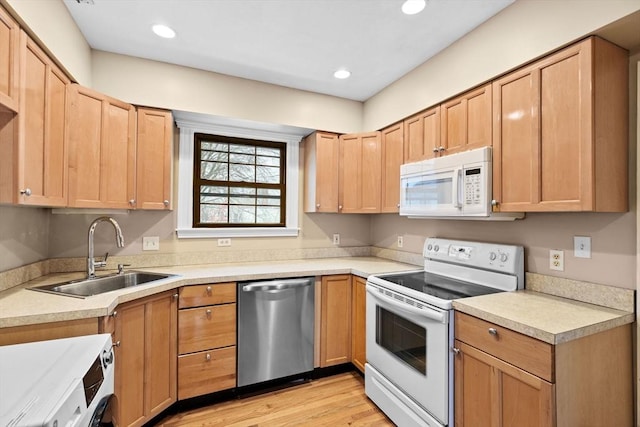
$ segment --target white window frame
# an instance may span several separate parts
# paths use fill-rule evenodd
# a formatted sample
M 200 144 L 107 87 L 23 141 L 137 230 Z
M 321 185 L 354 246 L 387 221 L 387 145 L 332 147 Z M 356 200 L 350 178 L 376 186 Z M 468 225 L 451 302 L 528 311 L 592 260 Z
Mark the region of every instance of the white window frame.
M 187 112 L 174 111 L 174 118 L 180 131 L 178 169 L 177 238 L 256 237 L 299 236 L 299 147 L 301 139 L 312 131 L 309 129 L 260 123 Z M 193 181 L 194 133 L 200 133 L 286 143 L 286 227 L 265 227 L 193 228 Z

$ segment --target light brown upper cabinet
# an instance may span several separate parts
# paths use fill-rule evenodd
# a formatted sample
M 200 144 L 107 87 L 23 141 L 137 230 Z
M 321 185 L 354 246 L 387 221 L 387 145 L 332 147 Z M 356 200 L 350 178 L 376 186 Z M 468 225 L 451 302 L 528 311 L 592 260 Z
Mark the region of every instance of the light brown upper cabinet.
M 19 56 L 19 46 L 20 28 L 16 21 L 0 6 L 0 110 L 7 110 L 11 112 L 17 112 L 19 107 L 18 103 Z
M 72 83 L 68 88 L 67 111 L 68 115 L 66 132 L 69 154 L 69 207 L 126 209 L 135 207 L 136 127 L 136 109 L 131 105 L 98 92 Z
M 4 137 L 0 143 L 4 155 L 0 160 L 1 167 L 5 172 L 0 192 L 0 202 L 24 205 L 60 207 L 67 204 L 67 154 L 65 136 L 65 121 L 66 89 L 69 79 L 23 30 L 20 34 L 20 91 L 19 100 L 20 112 L 8 126 L 13 127 L 13 135 Z
M 305 166 L 304 177 L 305 196 L 304 207 L 305 212 L 321 212 L 338 213 L 339 172 L 339 161 L 340 151 L 339 138 L 337 134 L 322 132 L 315 132 L 304 139 L 304 162 Z
M 381 136 L 380 132 L 340 135 L 339 199 L 339 213 L 379 213 L 381 204 L 381 191 L 382 159 Z
M 403 163 L 403 150 L 404 132 L 403 123 L 399 122 L 381 131 L 382 156 L 382 180 L 381 207 L 380 212 L 385 213 L 395 213 L 399 212 L 400 185 L 400 167 Z
M 169 210 L 171 206 L 171 191 L 173 123 L 172 113 L 168 111 L 142 107 L 138 107 L 137 111 L 136 176 L 136 189 L 135 208 L 151 210 Z
M 438 151 L 439 155 L 450 154 L 491 145 L 492 141 L 492 99 L 491 84 L 487 84 L 481 87 L 474 89 L 444 103 L 440 105 L 441 117 L 441 136 Z
M 404 120 L 404 163 L 414 162 L 435 157 L 439 153 L 440 141 L 440 120 L 440 106 L 436 106 Z
M 493 83 L 494 120 L 493 147 L 493 195 L 498 204 L 494 209 L 498 211 L 590 211 L 623 212 L 628 210 L 628 52 L 602 39 L 592 37 L 533 63 L 503 77 Z

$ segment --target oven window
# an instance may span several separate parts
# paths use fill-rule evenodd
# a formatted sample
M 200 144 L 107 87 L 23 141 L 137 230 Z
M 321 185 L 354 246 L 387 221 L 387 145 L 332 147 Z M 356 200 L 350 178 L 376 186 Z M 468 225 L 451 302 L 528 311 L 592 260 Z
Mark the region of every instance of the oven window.
M 426 375 L 426 340 L 427 334 L 426 329 L 390 311 L 378 306 L 377 313 L 376 343 L 390 352 L 405 363 L 423 375 Z

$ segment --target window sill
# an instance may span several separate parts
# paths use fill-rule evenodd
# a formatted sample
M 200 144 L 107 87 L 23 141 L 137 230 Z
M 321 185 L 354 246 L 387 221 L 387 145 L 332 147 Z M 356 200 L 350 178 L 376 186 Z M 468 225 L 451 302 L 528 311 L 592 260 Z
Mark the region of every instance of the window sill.
M 299 233 L 299 228 L 274 228 L 266 227 L 264 228 L 237 228 L 215 229 L 185 228 L 176 230 L 178 238 L 207 238 L 256 237 L 297 237 Z

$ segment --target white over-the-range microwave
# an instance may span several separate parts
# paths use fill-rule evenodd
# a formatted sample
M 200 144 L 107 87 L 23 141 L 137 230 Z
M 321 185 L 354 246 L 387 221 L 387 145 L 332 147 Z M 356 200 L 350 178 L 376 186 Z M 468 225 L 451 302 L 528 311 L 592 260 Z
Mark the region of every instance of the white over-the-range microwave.
M 492 213 L 492 155 L 491 146 L 459 153 L 401 165 L 400 215 L 417 218 L 427 218 L 434 217 L 446 219 L 506 220 L 512 220 L 523 217 L 524 213 Z

